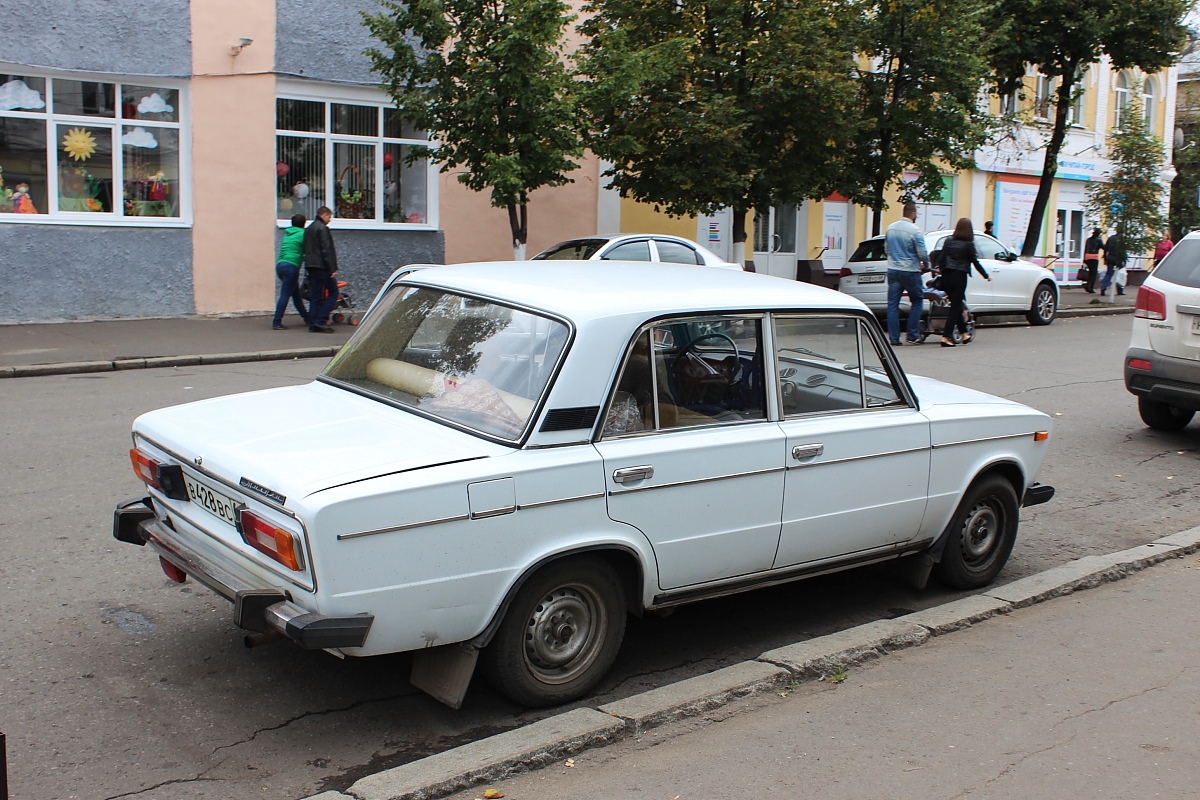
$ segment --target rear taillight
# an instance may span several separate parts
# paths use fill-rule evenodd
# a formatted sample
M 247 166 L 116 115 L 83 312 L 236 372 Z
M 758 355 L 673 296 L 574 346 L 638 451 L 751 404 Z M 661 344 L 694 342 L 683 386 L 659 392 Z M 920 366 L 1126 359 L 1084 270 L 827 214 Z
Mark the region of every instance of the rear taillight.
M 273 525 L 243 507 L 236 512 L 236 527 L 245 543 L 294 571 L 303 570 L 303 558 L 297 537 L 291 532 Z
M 155 489 L 159 489 L 158 475 L 159 463 L 135 448 L 132 448 L 129 453 L 132 466 L 136 476 L 148 486 Z
M 1130 358 L 1127 362 L 1127 366 L 1132 369 L 1147 371 L 1152 371 L 1153 366 L 1149 360 L 1136 358 Z
M 160 556 L 160 565 L 165 575 L 171 580 L 177 583 L 185 583 L 187 579 L 186 573 L 176 565 L 168 561 L 164 558 Z
M 854 273 L 852 271 L 850 268 L 843 266 L 840 270 L 838 275 L 839 279 L 850 276 Z
M 1165 320 L 1167 307 L 1165 294 L 1144 285 L 1139 288 L 1136 300 L 1134 316 L 1154 320 Z

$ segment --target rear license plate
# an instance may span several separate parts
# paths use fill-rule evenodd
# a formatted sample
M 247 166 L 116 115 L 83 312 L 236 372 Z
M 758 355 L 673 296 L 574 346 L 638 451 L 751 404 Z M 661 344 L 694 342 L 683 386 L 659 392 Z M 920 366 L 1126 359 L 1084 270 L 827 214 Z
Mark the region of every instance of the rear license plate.
M 185 473 L 184 478 L 189 497 L 191 501 L 231 525 L 236 526 L 236 509 L 239 504 L 225 495 L 217 492 L 205 484 L 195 480 Z
M 1200 316 L 1193 316 L 1192 319 L 1191 329 L 1193 333 L 1200 334 Z
M 885 282 L 886 276 L 881 274 L 876 274 L 874 275 L 860 275 L 857 281 L 861 284 L 874 283 L 881 283 Z

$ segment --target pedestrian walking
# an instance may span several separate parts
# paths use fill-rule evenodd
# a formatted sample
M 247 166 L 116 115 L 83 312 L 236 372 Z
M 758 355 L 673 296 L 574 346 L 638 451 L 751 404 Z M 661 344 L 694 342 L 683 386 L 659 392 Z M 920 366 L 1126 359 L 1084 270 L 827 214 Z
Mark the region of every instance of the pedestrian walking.
M 1105 249 L 1100 228 L 1093 228 L 1091 237 L 1086 240 L 1084 248 L 1083 265 L 1079 278 L 1085 291 L 1089 293 L 1095 293 L 1095 285 L 1098 277 L 1101 254 Z
M 280 287 L 272 324 L 272 330 L 284 330 L 288 327 L 281 322 L 289 300 L 303 321 L 308 325 L 308 312 L 299 285 L 299 272 L 304 260 L 304 244 L 306 217 L 302 214 L 295 214 L 291 219 L 291 226 L 284 230 L 276 266 L 276 273 L 280 283 Z
M 959 331 L 961 344 L 968 344 L 973 340 L 964 316 L 965 294 L 972 266 L 985 280 L 992 280 L 980 262 L 975 246 L 973 224 L 969 218 L 961 218 L 957 223 L 953 234 L 945 240 L 941 250 L 940 265 L 940 284 L 949 299 L 950 304 L 941 339 L 941 347 L 957 346 L 951 335 L 956 327 Z
M 929 259 L 924 234 L 915 224 L 918 214 L 916 205 L 910 201 L 903 205 L 902 219 L 889 226 L 885 235 L 885 248 L 888 264 L 887 320 L 889 339 L 892 345 L 900 345 L 899 306 L 901 295 L 907 291 L 911 301 L 907 324 L 907 344 L 921 344 L 920 323 L 924 292 L 921 276 L 929 267 Z
M 1171 240 L 1169 231 L 1164 233 L 1163 240 L 1157 245 L 1153 254 L 1152 268 L 1156 267 L 1160 262 L 1174 246 L 1174 242 Z
M 1100 294 L 1107 294 L 1110 286 L 1113 282 L 1118 271 L 1125 268 L 1127 260 L 1127 255 L 1123 239 L 1119 234 L 1113 234 L 1106 242 L 1104 248 L 1104 260 L 1106 269 L 1100 285 Z M 1116 294 L 1121 295 L 1125 294 L 1122 282 L 1116 282 Z
M 338 268 L 335 246 L 328 224 L 332 217 L 332 210 L 322 205 L 316 212 L 316 217 L 306 230 L 304 236 L 305 262 L 310 290 L 308 328 L 309 332 L 334 333 L 333 329 L 328 325 L 328 318 L 337 300 L 338 291 L 336 279 Z

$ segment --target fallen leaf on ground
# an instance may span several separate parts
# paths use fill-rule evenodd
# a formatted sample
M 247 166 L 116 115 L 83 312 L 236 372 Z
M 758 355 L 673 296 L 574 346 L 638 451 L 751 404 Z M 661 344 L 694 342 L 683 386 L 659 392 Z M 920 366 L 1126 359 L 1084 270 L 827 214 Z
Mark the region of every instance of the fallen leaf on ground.
M 574 759 L 569 758 L 565 760 L 564 765 L 569 768 L 573 768 L 575 765 Z
M 503 793 L 493 788 L 488 788 L 483 792 L 482 797 L 486 800 L 494 800 L 505 797 Z

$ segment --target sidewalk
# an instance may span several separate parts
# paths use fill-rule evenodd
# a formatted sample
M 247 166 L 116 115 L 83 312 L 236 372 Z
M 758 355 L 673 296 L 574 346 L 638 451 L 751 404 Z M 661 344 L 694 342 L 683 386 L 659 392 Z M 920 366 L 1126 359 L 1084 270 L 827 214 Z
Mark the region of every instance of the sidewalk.
M 334 325 L 334 334 L 311 334 L 294 314 L 283 319 L 289 330 L 272 331 L 269 315 L 244 316 L 163 318 L 76 322 L 35 323 L 0 325 L 0 378 L 253 361 L 332 357 L 356 329 L 343 325 Z M 1133 288 L 1110 304 L 1098 295 L 1087 294 L 1078 286 L 1061 288 L 1059 317 L 1132 313 L 1136 292 Z M 1026 324 L 1021 316 L 986 318 L 985 323 L 1013 321 Z
M 1190 797 L 1200 776 L 1200 719 L 1195 712 L 1200 686 L 1200 645 L 1189 610 L 1200 600 L 1200 527 L 1119 553 L 1089 557 L 942 606 L 780 648 L 735 666 L 596 708 L 581 708 L 359 780 L 343 793 L 327 791 L 308 800 L 414 800 L 450 796 L 457 800 L 474 800 L 492 786 L 510 800 L 643 797 L 658 799 L 813 797 L 832 799 L 981 797 L 1005 800 L 1050 797 Z

